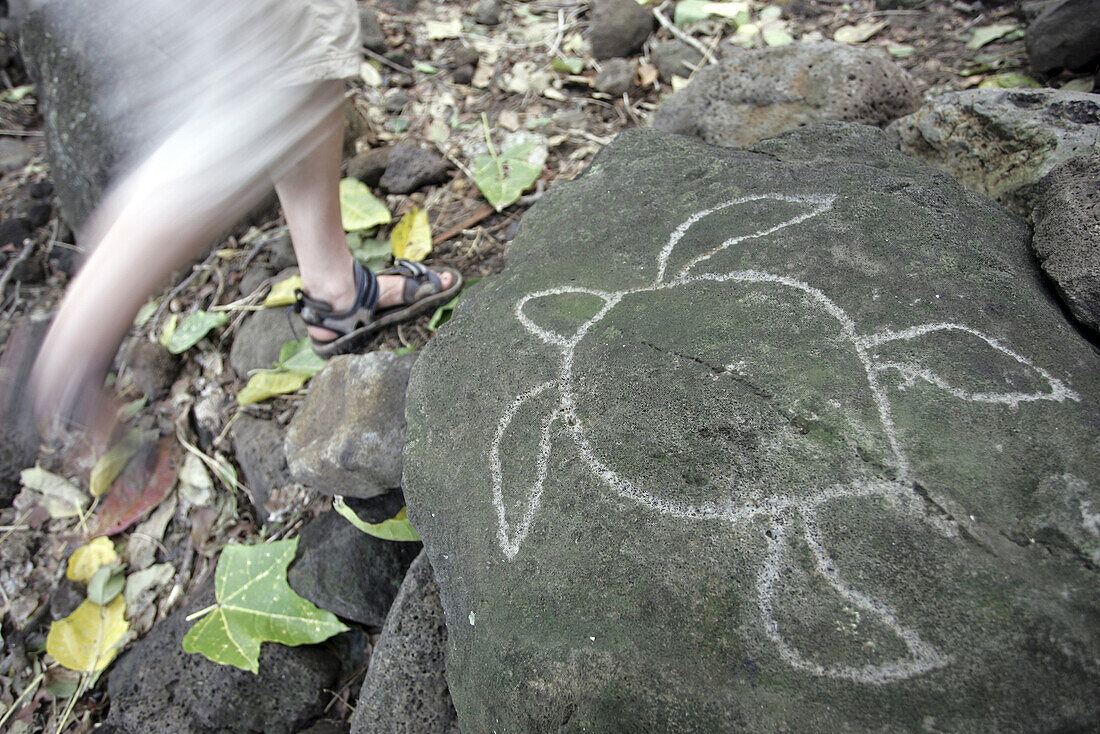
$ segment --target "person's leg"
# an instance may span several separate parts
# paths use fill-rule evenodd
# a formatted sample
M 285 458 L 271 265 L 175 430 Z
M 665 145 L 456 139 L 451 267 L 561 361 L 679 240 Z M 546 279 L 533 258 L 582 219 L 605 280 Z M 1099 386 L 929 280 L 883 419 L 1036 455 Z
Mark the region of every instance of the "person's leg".
M 342 148 L 343 112 L 338 106 L 318 131 L 315 147 L 278 179 L 275 186 L 286 219 L 303 283 L 303 289 L 310 298 L 328 303 L 334 311 L 343 312 L 352 307 L 355 296 L 352 260 L 341 221 L 338 191 Z M 378 278 L 379 290 L 378 310 L 401 305 L 405 278 L 398 276 L 382 276 Z M 317 327 L 308 327 L 310 336 L 320 341 L 326 341 L 336 336 L 333 332 Z M 342 82 L 325 82 L 331 94 L 341 95 Z M 452 276 L 444 271 L 441 275 L 442 287 L 446 289 L 452 285 Z

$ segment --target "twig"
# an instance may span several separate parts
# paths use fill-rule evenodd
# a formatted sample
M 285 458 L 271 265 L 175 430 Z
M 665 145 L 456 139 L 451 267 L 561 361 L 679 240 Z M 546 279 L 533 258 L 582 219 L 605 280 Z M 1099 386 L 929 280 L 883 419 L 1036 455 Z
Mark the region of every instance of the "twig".
M 451 239 L 459 234 L 463 231 L 470 228 L 479 223 L 496 211 L 491 205 L 485 204 L 479 208 L 472 214 L 460 223 L 433 238 L 433 247 L 443 243 Z
M 360 49 L 364 54 L 380 63 L 400 72 L 412 74 L 414 70 L 410 68 L 402 66 L 380 54 L 364 47 Z
M 8 720 L 17 709 L 19 705 L 26 696 L 33 691 L 37 691 L 38 686 L 40 685 L 45 675 L 45 671 L 41 671 L 7 709 L 0 719 L 0 727 L 1 729 Z
M 215 252 L 211 252 L 203 262 L 192 266 L 192 272 L 182 281 L 169 292 L 163 299 L 157 310 L 147 323 L 156 324 L 159 320 L 163 312 L 170 302 L 183 292 L 190 283 L 202 273 L 210 268 L 210 262 L 217 256 Z
M 16 267 L 27 259 L 34 247 L 35 243 L 33 239 L 27 238 L 24 243 L 23 249 L 17 257 L 8 265 L 0 279 L 0 295 L 1 297 Z
M 716 64 L 717 60 L 708 48 L 696 39 L 682 31 L 678 28 L 661 13 L 659 9 L 654 9 L 653 13 L 659 23 L 667 29 L 674 36 L 699 51 L 710 64 Z

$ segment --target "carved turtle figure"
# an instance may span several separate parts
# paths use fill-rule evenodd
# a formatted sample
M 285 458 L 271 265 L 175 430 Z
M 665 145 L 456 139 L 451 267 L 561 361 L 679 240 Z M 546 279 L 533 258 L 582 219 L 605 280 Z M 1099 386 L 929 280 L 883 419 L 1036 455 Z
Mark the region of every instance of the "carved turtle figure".
M 525 295 L 515 303 L 514 315 L 532 335 L 561 352 L 556 377 L 515 397 L 501 417 L 488 456 L 501 551 L 507 560 L 517 557 L 535 519 L 549 468 L 553 426 L 561 421 L 583 461 L 599 481 L 618 496 L 662 514 L 692 520 L 761 525 L 766 534 L 768 549 L 754 581 L 764 632 L 788 664 L 810 674 L 874 684 L 903 680 L 949 664 L 951 658 L 922 639 L 890 604 L 856 588 L 841 576 L 817 526 L 821 506 L 850 498 L 879 496 L 901 515 L 927 523 L 949 537 L 957 532 L 951 521 L 926 512 L 893 415 L 890 396 L 880 376 L 894 370 L 910 385 L 920 379 L 959 400 L 1013 407 L 1037 401 L 1080 400 L 1068 386 L 1009 347 L 965 324 L 933 323 L 863 334 L 849 314 L 819 289 L 791 277 L 753 270 L 710 273 L 702 266 L 724 250 L 812 220 L 833 209 L 833 196 L 789 196 L 776 193 L 741 197 L 698 212 L 677 227 L 658 256 L 656 278 L 647 286 L 612 292 L 565 285 Z M 815 358 L 846 359 L 862 397 L 854 407 L 829 398 L 828 384 L 815 380 L 809 367 L 800 374 L 771 375 L 768 357 L 714 365 L 708 355 L 670 353 L 669 360 L 691 365 L 707 392 L 729 390 L 718 430 L 719 462 L 700 471 L 677 465 L 677 456 L 655 456 L 652 463 L 615 461 L 607 447 L 623 443 L 645 426 L 603 424 L 594 401 L 606 396 L 589 376 L 600 361 L 600 341 L 616 338 L 610 323 L 629 323 L 645 317 L 647 302 L 698 297 L 701 288 L 722 291 L 738 309 L 768 309 L 775 322 L 788 310 L 790 321 L 803 320 L 808 329 L 794 340 L 809 345 Z M 815 571 L 844 601 L 890 630 L 906 647 L 904 656 L 863 665 L 828 664 L 808 658 L 786 640 L 773 611 L 774 588 L 796 535 L 808 546 Z M 1031 390 L 1005 384 L 1002 375 L 989 377 L 1002 386 L 995 391 L 960 388 L 918 361 L 896 361 L 879 356 L 879 348 L 889 344 L 919 347 L 922 337 L 951 334 L 1029 374 Z M 673 275 L 668 270 L 671 256 L 695 223 L 718 212 L 746 205 L 794 208 L 799 213 L 752 233 L 735 236 L 690 259 Z M 536 410 L 543 409 L 533 422 L 539 427 L 534 483 L 522 489 L 506 488 L 501 461 L 501 444 L 519 412 Z M 829 411 L 855 431 L 876 436 L 864 440 L 859 460 L 834 462 L 824 457 L 815 465 L 814 441 L 846 441 L 846 437 L 814 437 L 816 411 Z M 569 334 L 539 324 L 529 311 L 543 299 L 565 296 L 593 299 L 595 312 Z M 784 402 L 768 393 L 778 381 L 792 383 L 788 395 L 820 393 L 809 409 L 750 410 L 735 395 L 752 390 L 761 404 Z M 773 457 L 771 482 L 764 486 L 737 470 L 738 451 Z M 649 343 L 633 334 L 630 348 L 670 351 L 668 345 Z M 509 517 L 504 498 L 519 493 L 521 517 Z M 603 380 L 629 389 L 633 379 L 651 379 L 655 376 L 637 374 Z M 685 398 L 670 389 L 668 405 L 639 409 L 645 416 Z M 790 469 L 810 464 L 814 477 Z M 738 439 L 747 437 L 753 446 L 738 446 Z M 793 451 L 802 461 L 785 460 Z

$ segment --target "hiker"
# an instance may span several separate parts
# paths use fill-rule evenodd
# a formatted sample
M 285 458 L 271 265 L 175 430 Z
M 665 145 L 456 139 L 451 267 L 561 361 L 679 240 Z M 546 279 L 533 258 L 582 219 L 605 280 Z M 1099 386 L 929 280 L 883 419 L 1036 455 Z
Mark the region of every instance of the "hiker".
M 43 419 L 62 417 L 103 436 L 115 422 L 102 382 L 138 309 L 167 279 L 249 210 L 274 183 L 299 264 L 304 294 L 297 305 L 315 350 L 324 357 L 355 349 L 383 326 L 405 320 L 448 300 L 461 287 L 461 277 L 453 268 L 431 268 L 401 261 L 377 277 L 352 259 L 341 224 L 338 193 L 343 135 L 343 81 L 360 68 L 359 19 L 355 0 L 252 0 L 245 4 L 220 0 L 110 0 L 95 5 L 102 32 L 85 46 L 120 59 L 117 75 L 105 80 L 102 107 L 106 120 L 140 120 L 140 149 L 123 177 L 111 187 L 81 233 L 81 244 L 91 253 L 66 293 L 39 354 L 32 377 L 38 415 Z M 86 17 L 69 22 L 87 37 Z

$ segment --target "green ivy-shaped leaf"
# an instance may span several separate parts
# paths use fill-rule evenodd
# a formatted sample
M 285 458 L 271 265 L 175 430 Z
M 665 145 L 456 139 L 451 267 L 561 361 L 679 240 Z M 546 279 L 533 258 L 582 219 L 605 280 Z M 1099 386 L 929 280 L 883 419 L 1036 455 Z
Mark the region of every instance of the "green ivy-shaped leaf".
M 195 345 L 210 331 L 225 324 L 228 320 L 228 314 L 224 312 L 210 312 L 199 310 L 187 317 L 172 333 L 165 345 L 172 354 L 180 354 Z
M 421 540 L 420 536 L 406 516 L 406 508 L 402 507 L 395 517 L 378 523 L 369 523 L 362 520 L 345 502 L 342 496 L 336 496 L 333 503 L 333 509 L 339 514 L 353 524 L 356 528 L 365 533 L 384 540 L 413 542 Z
M 501 152 L 499 156 L 484 154 L 478 156 L 474 159 L 471 171 L 475 183 L 482 192 L 486 199 L 498 212 L 516 201 L 524 191 L 536 181 L 543 169 L 528 162 L 528 156 L 538 149 L 537 143 L 527 141 Z
M 354 178 L 344 178 L 339 183 L 339 195 L 342 224 L 345 231 L 351 231 L 371 228 L 391 221 L 391 215 L 385 204 L 376 198 L 364 183 Z
M 295 556 L 298 540 L 294 539 L 253 546 L 229 546 L 224 549 L 218 563 L 215 576 L 215 594 L 217 602 L 188 632 L 182 641 L 185 652 L 199 653 L 214 661 L 257 673 L 261 642 L 269 641 L 292 646 L 317 643 L 348 629 L 331 613 L 321 610 L 295 593 L 286 581 L 287 568 Z

